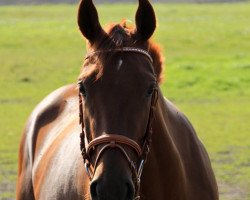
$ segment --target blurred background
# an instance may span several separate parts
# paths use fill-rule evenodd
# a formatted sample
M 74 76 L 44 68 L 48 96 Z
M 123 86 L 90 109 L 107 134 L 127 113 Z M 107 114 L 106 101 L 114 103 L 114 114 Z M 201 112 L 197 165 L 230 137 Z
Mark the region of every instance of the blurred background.
M 78 3 L 78 0 L 1 0 L 0 3 L 1 4 L 36 4 L 53 3 L 66 3 L 73 4 Z M 225 3 L 232 2 L 246 2 L 250 0 L 151 0 L 151 2 L 155 2 L 172 3 L 216 3 L 227 2 Z M 95 0 L 95 3 L 115 3 L 120 2 L 118 3 L 123 3 L 136 2 L 133 0 Z
M 161 45 L 165 58 L 164 81 L 161 88 L 165 96 L 175 103 L 189 118 L 209 153 L 219 186 L 220 200 L 250 200 L 250 131 L 249 127 L 250 119 L 250 1 L 223 0 L 219 1 L 211 0 L 154 0 L 153 4 L 158 20 L 158 26 L 153 39 Z M 78 2 L 74 0 L 0 0 L 0 160 L 0 200 L 15 200 L 15 184 L 17 172 L 17 153 L 22 130 L 31 111 L 45 96 L 57 88 L 67 84 L 76 82 L 83 59 L 86 51 L 85 42 L 78 30 L 76 22 L 77 6 Z M 113 0 L 96 0 L 100 19 L 103 26 L 110 22 L 120 22 L 124 17 L 134 22 L 134 17 L 137 6 L 137 1 Z

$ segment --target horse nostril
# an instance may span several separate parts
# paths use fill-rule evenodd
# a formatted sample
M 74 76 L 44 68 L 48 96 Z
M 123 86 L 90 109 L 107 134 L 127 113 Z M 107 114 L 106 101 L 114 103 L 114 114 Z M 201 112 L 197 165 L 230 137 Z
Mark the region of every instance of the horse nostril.
M 116 200 L 116 199 L 123 200 L 133 200 L 135 191 L 134 186 L 131 180 L 125 181 L 120 181 L 108 180 L 104 181 L 100 179 L 93 180 L 90 186 L 90 192 L 92 200 L 94 200 L 103 199 L 105 196 L 105 199 Z
M 90 191 L 92 199 L 97 199 L 98 198 L 97 189 L 97 185 L 98 185 L 97 181 L 93 181 L 90 186 Z

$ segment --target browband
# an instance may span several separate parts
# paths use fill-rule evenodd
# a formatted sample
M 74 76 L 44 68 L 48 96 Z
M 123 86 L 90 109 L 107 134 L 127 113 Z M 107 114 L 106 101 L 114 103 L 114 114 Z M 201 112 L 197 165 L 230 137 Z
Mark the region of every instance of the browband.
M 148 52 L 149 51 L 144 50 L 140 48 L 128 47 L 124 47 L 120 48 L 107 50 L 94 51 L 86 54 L 86 58 L 84 59 L 86 59 L 96 54 L 102 53 L 105 52 L 132 52 L 139 53 L 144 55 L 149 59 L 152 64 L 153 62 L 153 60 L 151 56 Z

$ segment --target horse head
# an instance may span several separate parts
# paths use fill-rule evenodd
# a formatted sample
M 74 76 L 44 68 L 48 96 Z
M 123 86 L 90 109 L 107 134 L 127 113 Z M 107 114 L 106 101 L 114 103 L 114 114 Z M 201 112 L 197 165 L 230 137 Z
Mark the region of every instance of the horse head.
M 110 26 L 108 30 L 104 31 L 99 22 L 97 10 L 91 0 L 82 0 L 79 7 L 78 16 L 78 22 L 79 28 L 83 36 L 87 39 L 88 45 L 88 53 L 84 62 L 79 78 L 80 104 L 80 115 L 83 131 L 81 148 L 83 153 L 85 163 L 90 179 L 90 192 L 93 200 L 101 199 L 118 200 L 130 200 L 138 197 L 140 181 L 140 177 L 150 142 L 150 132 L 153 108 L 157 100 L 157 92 L 158 84 L 161 78 L 162 62 L 158 47 L 149 41 L 156 27 L 156 20 L 154 11 L 148 0 L 139 0 L 139 5 L 135 16 L 136 28 L 127 27 L 126 22 Z

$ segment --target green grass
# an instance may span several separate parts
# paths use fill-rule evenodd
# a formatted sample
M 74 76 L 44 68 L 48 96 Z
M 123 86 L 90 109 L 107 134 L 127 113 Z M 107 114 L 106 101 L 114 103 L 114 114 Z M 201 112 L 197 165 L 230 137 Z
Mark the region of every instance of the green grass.
M 209 152 L 220 188 L 221 200 L 246 200 L 250 198 L 250 141 L 249 137 L 250 101 L 250 30 L 249 22 L 250 14 L 250 4 L 237 4 L 165 4 L 156 4 L 155 8 L 158 19 L 158 28 L 153 38 L 161 44 L 166 59 L 165 80 L 162 89 L 165 95 L 181 108 L 190 119 Z M 29 114 L 37 103 L 50 92 L 63 85 L 76 81 L 85 51 L 85 44 L 78 31 L 76 23 L 76 16 L 77 6 L 62 5 L 50 6 L 15 6 L 0 7 L 0 131 L 0 199 L 14 199 L 14 193 L 16 174 L 18 145 L 22 129 Z M 118 22 L 125 17 L 133 21 L 136 5 L 99 5 L 98 9 L 101 21 L 103 25 L 109 22 Z

